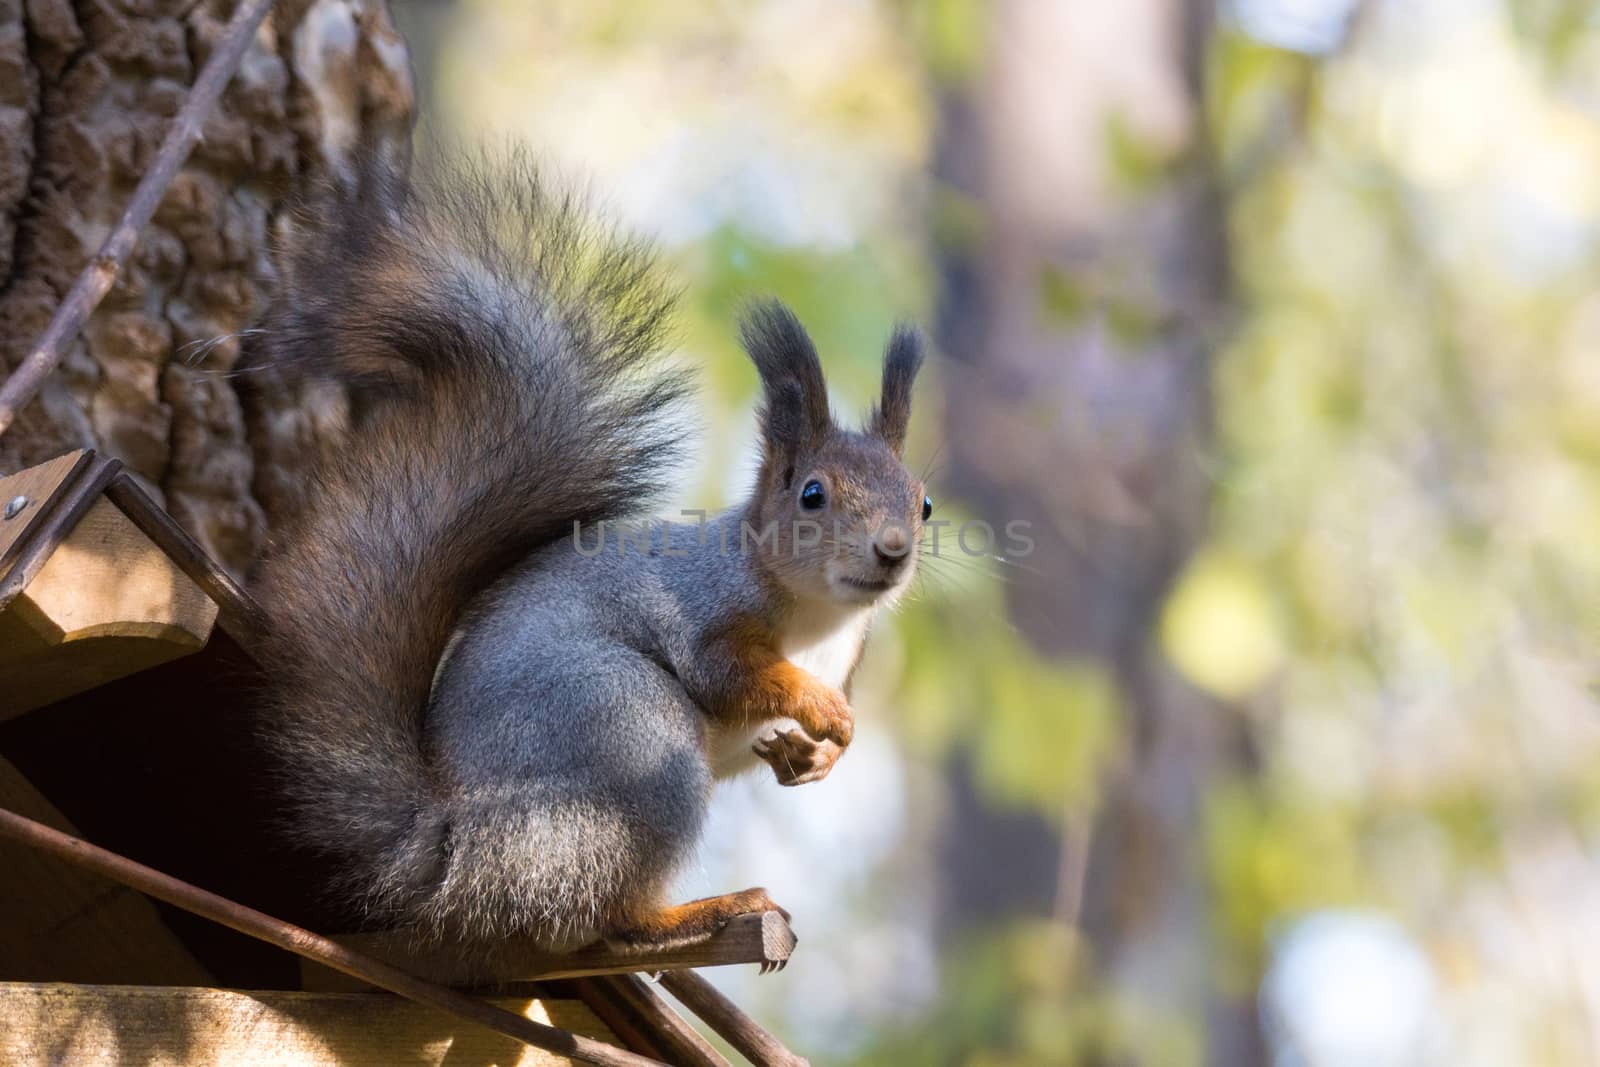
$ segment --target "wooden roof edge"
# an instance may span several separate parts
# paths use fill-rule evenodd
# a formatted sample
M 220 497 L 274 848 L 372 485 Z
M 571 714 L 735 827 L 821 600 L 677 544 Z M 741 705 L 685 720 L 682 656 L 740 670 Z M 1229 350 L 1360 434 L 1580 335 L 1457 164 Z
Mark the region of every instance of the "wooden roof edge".
M 186 531 L 162 508 L 152 500 L 128 472 L 118 470 L 109 478 L 105 487 L 105 495 L 198 586 L 218 605 L 222 625 L 247 654 L 252 654 L 264 626 L 265 614 L 253 597 Z

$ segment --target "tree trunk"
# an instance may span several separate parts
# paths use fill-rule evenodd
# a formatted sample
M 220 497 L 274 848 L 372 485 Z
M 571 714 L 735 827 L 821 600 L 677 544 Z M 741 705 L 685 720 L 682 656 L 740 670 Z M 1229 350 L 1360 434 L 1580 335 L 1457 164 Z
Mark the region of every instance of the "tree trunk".
M 1210 440 L 1209 345 L 1226 310 L 1227 271 L 1221 207 L 1208 162 L 1201 110 L 1200 59 L 1213 15 L 1206 0 L 1139 0 L 1122 4 L 1051 4 L 1017 0 L 988 7 L 988 50 L 980 74 L 944 94 L 937 168 L 976 226 L 954 226 L 942 249 L 938 341 L 951 358 L 947 434 L 953 483 L 978 514 L 996 523 L 1027 519 L 1037 542 L 1023 577 L 1007 586 L 1009 612 L 1020 633 L 1046 655 L 1097 663 L 1117 682 L 1125 717 L 1126 755 L 1105 781 L 1099 817 L 1069 811 L 1064 839 L 1044 823 L 988 812 L 966 783 L 955 783 L 947 832 L 953 856 L 984 841 L 985 861 L 946 864 L 946 927 L 1021 907 L 1076 923 L 1094 946 L 1103 979 L 1210 1035 L 1212 1062 L 1247 1063 L 1260 1059 L 1249 1008 L 1217 1003 L 1213 991 L 1199 806 L 1207 783 L 1239 763 L 1241 732 L 1229 718 L 1178 679 L 1154 645 L 1154 623 L 1173 580 L 1204 534 L 1209 487 L 1202 463 Z M 1007 871 L 1006 900 L 993 893 L 993 870 Z M 1042 868 L 1036 857 L 1059 849 L 1060 863 Z
M 295 480 L 290 468 L 313 430 L 298 397 L 262 400 L 247 422 L 233 369 L 244 331 L 269 296 L 274 277 L 270 242 L 279 207 L 311 177 L 343 166 L 358 139 L 404 136 L 414 104 L 406 53 L 382 0 L 283 0 L 262 27 L 187 164 L 175 179 L 122 276 L 41 393 L 0 441 L 0 471 L 16 470 L 73 448 L 94 447 L 122 460 L 219 561 L 241 573 L 260 552 L 275 491 Z M 0 366 L 8 370 L 21 360 L 126 203 L 235 4 L 223 0 L 0 0 Z

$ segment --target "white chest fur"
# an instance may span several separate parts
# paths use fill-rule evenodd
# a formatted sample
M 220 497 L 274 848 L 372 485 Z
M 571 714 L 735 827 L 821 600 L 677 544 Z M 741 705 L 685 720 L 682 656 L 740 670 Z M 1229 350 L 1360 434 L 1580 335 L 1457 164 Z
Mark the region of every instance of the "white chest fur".
M 858 658 L 873 617 L 873 608 L 853 605 L 820 604 L 797 610 L 780 638 L 779 647 L 786 659 L 834 688 L 842 688 Z M 750 768 L 759 762 L 750 749 L 755 742 L 780 730 L 797 728 L 793 720 L 783 719 L 754 724 L 747 729 L 731 730 L 713 739 L 711 757 L 713 773 L 719 778 L 732 776 Z
M 842 607 L 828 604 L 798 610 L 780 641 L 780 650 L 790 662 L 808 671 L 828 685 L 837 688 L 842 687 L 858 657 L 872 619 L 872 609 L 855 606 Z

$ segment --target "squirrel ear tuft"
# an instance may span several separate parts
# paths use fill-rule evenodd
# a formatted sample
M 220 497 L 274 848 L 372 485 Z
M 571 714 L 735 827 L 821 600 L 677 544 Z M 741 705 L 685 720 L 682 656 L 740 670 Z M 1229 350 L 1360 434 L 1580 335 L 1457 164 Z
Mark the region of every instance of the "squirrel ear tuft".
M 753 304 L 743 317 L 739 335 L 762 381 L 765 394 L 763 429 L 768 452 L 790 454 L 819 441 L 832 427 L 825 380 L 818 355 L 808 335 L 794 314 L 780 302 L 773 300 Z
M 906 439 L 911 410 L 913 384 L 923 361 L 923 348 L 921 334 L 913 326 L 901 325 L 896 327 L 885 353 L 882 375 L 881 396 L 869 419 L 869 432 L 885 441 L 897 455 L 902 453 Z

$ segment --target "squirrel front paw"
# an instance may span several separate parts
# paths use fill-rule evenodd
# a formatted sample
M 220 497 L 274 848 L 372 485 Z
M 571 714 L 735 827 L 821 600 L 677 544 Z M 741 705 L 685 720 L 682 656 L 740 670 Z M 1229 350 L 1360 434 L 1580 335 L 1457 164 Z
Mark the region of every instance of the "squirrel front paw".
M 853 736 L 853 713 L 844 694 L 838 690 L 818 682 L 812 682 L 796 695 L 790 715 L 813 740 L 831 742 L 841 749 L 848 747 Z
M 820 780 L 828 774 L 843 752 L 843 747 L 830 740 L 817 740 L 798 729 L 788 729 L 760 739 L 752 748 L 753 753 L 773 767 L 778 784 L 785 786 L 796 786 Z

